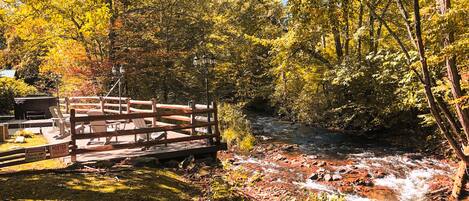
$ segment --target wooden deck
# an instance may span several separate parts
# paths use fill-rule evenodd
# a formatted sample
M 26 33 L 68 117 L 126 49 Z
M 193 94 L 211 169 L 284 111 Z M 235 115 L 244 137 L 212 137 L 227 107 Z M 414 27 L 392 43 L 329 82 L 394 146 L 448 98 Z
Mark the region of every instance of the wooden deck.
M 82 162 L 102 160 L 119 159 L 141 156 L 151 156 L 161 159 L 180 158 L 192 155 L 216 155 L 217 151 L 227 149 L 226 143 L 222 143 L 219 130 L 216 101 L 212 103 L 209 107 L 196 104 L 191 100 L 188 105 L 160 104 L 154 99 L 147 101 L 126 99 L 126 104 L 118 104 L 114 102 L 119 98 L 113 97 L 70 97 L 61 100 L 60 109 L 70 118 L 70 127 L 85 126 L 84 134 L 81 129 L 70 129 L 70 136 L 59 136 L 59 128 L 52 128 L 52 119 L 32 120 L 14 120 L 7 122 L 11 136 L 19 129 L 24 129 L 44 135 L 48 142 L 47 145 L 0 152 L 0 167 L 4 167 L 52 158 L 57 158 L 69 154 L 67 157 L 61 157 L 72 162 L 78 161 Z M 120 127 L 115 131 L 91 131 L 88 123 L 101 121 L 114 122 L 109 124 Z M 136 142 L 136 135 L 147 136 L 147 133 L 159 133 L 159 140 L 145 140 Z M 152 123 L 137 128 L 131 123 L 135 119 L 142 119 Z M 101 112 L 101 114 L 89 116 L 85 114 L 91 110 Z M 106 142 L 106 138 L 110 139 Z
M 198 155 L 213 154 L 220 150 L 225 150 L 227 145 L 223 143 L 219 145 L 210 145 L 204 140 L 193 140 L 193 141 L 173 143 L 168 144 L 168 146 L 162 145 L 158 145 L 150 147 L 147 149 L 138 148 L 107 151 L 79 154 L 77 157 L 77 161 L 82 162 L 105 160 L 117 160 L 130 157 L 145 156 L 150 156 L 162 159 L 182 158 L 191 155 Z M 39 134 L 42 130 L 42 134 L 47 140 L 51 144 L 66 142 L 70 141 L 70 135 L 64 138 L 60 138 L 58 129 L 55 129 L 50 126 L 45 127 L 28 127 L 23 129 Z M 77 140 L 77 146 L 80 148 L 89 148 L 104 145 L 105 138 L 101 138 L 98 142 L 96 138 L 92 143 L 88 144 L 90 140 L 86 139 L 81 140 Z M 116 141 L 115 137 L 112 138 L 110 144 L 122 144 L 131 143 L 135 141 L 134 135 L 130 136 L 119 136 Z M 190 136 L 190 135 L 174 132 L 168 132 L 168 139 Z M 8 129 L 11 135 L 20 129 L 18 128 Z M 127 123 L 126 129 L 131 129 L 135 126 L 131 123 Z M 64 158 L 64 162 L 70 162 L 70 156 Z M 47 121 L 39 121 L 43 123 Z

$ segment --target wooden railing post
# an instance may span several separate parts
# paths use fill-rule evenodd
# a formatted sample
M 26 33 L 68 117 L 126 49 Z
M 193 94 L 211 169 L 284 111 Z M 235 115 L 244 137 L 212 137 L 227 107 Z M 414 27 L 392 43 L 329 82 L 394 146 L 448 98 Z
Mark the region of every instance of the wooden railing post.
M 220 144 L 221 140 L 219 128 L 218 114 L 218 110 L 216 101 L 215 101 L 213 102 L 212 103 L 212 107 L 214 112 L 213 113 L 213 120 L 215 125 L 214 126 L 216 139 L 216 143 L 219 144 Z
M 130 110 L 131 106 L 131 99 L 129 98 L 126 99 L 127 107 L 127 114 L 130 114 L 131 112 L 131 108 Z
M 70 122 L 71 140 L 71 146 L 72 144 L 71 153 L 71 160 L 72 162 L 76 162 L 76 151 L 77 147 L 76 142 L 76 132 L 75 127 L 76 129 L 75 114 L 75 109 L 72 109 L 70 112 Z
M 70 105 L 70 102 L 69 97 L 65 97 L 65 113 L 68 114 L 70 113 L 70 107 L 69 109 Z
M 151 100 L 152 108 L 152 112 L 155 113 L 157 112 L 157 102 L 155 98 L 152 98 Z M 157 123 L 157 116 L 154 116 L 152 119 L 152 127 L 156 127 Z
M 130 110 L 131 106 L 131 99 L 129 98 L 126 99 L 127 103 L 127 114 L 130 114 L 131 112 L 131 108 Z M 131 122 L 131 119 L 126 120 L 129 122 Z
M 103 97 L 99 97 L 100 103 L 100 108 L 102 113 L 104 114 L 105 110 L 104 106 L 105 108 L 105 99 Z
M 194 101 L 192 99 L 189 103 L 189 107 L 191 108 L 191 113 L 190 118 L 191 116 L 191 120 L 190 122 L 193 127 L 196 122 L 196 118 L 195 120 L 196 115 L 194 113 L 196 109 L 196 105 Z M 193 135 L 197 132 L 196 131 L 194 126 L 191 130 L 191 135 Z

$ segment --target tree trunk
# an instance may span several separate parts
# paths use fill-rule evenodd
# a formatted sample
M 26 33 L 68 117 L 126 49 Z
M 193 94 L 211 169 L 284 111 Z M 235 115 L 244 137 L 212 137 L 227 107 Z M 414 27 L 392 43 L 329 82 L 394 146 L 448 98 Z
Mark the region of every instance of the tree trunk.
M 430 110 L 433 117 L 434 117 L 438 127 L 445 137 L 449 143 L 451 147 L 455 152 L 459 159 L 463 161 L 467 164 L 469 164 L 469 160 L 461 150 L 456 141 L 444 124 L 434 97 L 431 88 L 431 80 L 429 71 L 426 59 L 421 30 L 420 11 L 419 0 L 414 0 L 414 13 L 415 29 L 416 39 L 421 66 L 423 73 L 423 77 L 425 93 Z
M 363 0 L 360 0 L 359 15 L 358 28 L 359 30 L 362 26 L 363 22 Z M 361 51 L 362 41 L 360 36 L 358 36 L 358 48 L 357 46 L 358 58 L 359 62 L 361 62 L 362 58 Z
M 458 99 L 463 96 L 460 82 L 461 78 L 458 71 L 456 63 L 456 55 L 451 55 L 445 58 L 447 73 L 448 78 L 450 83 L 452 95 L 453 95 L 453 99 Z M 469 116 L 467 110 L 462 109 L 462 105 L 456 101 L 455 108 L 457 113 L 458 119 L 460 122 L 467 140 L 469 140 Z M 440 12 L 443 15 L 447 13 L 451 7 L 450 0 L 439 0 Z M 454 41 L 454 34 L 449 28 L 445 34 L 444 44 L 444 48 L 450 46 Z

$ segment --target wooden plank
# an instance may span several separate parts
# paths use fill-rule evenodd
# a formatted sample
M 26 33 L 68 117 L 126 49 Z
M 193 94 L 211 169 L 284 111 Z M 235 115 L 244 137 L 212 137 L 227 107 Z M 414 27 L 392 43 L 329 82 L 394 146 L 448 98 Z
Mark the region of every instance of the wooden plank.
M 83 134 L 75 135 L 74 139 L 87 139 L 103 137 L 111 137 L 118 136 L 131 135 L 149 133 L 157 132 L 172 131 L 187 129 L 191 129 L 192 128 L 209 126 L 209 123 L 202 123 L 192 125 L 190 124 L 182 124 L 171 126 L 163 126 L 157 127 L 143 128 L 127 130 L 119 130 L 112 132 L 102 132 L 87 134 Z M 210 123 L 211 124 L 213 125 L 215 123 Z M 75 129 L 70 129 L 73 130 Z
M 77 154 L 89 153 L 92 152 L 109 151 L 119 149 L 125 149 L 141 147 L 146 146 L 153 146 L 163 144 L 167 144 L 181 142 L 197 140 L 205 139 L 215 137 L 214 135 L 207 135 L 203 136 L 192 136 L 176 138 L 162 140 L 154 141 L 141 142 L 137 143 L 119 144 L 104 145 L 100 146 L 83 149 L 83 148 L 75 150 Z
M 207 109 L 207 105 L 201 104 L 197 104 L 195 105 L 196 109 Z M 209 108 L 213 109 L 213 106 L 211 105 L 210 104 Z
M 139 109 L 131 107 L 130 106 L 130 111 L 133 112 L 147 113 L 151 113 L 154 112 L 150 109 Z
M 128 99 L 130 97 L 119 97 L 121 98 L 117 97 L 102 97 L 106 100 L 114 100 L 118 101 L 119 99 L 124 100 Z
M 77 146 L 76 141 L 76 125 L 74 119 L 76 118 L 75 115 L 75 110 L 72 109 L 71 111 L 70 118 L 70 122 L 71 140 L 70 145 L 72 146 L 71 151 L 71 160 L 72 162 L 76 162 L 76 150 Z
M 8 151 L 0 152 L 0 157 L 12 155 L 16 154 L 23 153 L 25 152 L 25 148 L 21 148 L 17 149 Z
M 111 107 L 120 107 L 121 106 L 127 108 L 127 104 L 125 103 L 119 104 L 109 103 L 105 103 L 104 106 Z
M 90 106 L 97 107 L 101 105 L 98 103 L 70 103 L 70 106 Z
M 132 104 L 147 105 L 152 105 L 152 101 L 148 101 L 136 100 L 130 100 L 131 105 Z
M 0 162 L 2 162 L 14 160 L 22 158 L 25 158 L 25 154 L 23 153 L 19 154 L 17 154 L 9 156 L 3 157 L 0 158 Z
M 36 161 L 28 161 L 26 159 L 20 160 L 3 163 L 0 163 L 0 168 L 12 166 L 17 165 L 29 163 L 34 162 L 38 162 Z M 47 157 L 43 160 L 47 160 L 51 158 L 49 156 L 45 156 Z
M 189 110 L 192 109 L 188 106 L 183 105 L 167 104 L 156 104 L 157 108 L 166 109 L 172 109 L 185 110 Z
M 190 122 L 192 121 L 191 117 L 184 116 L 180 115 L 172 115 L 170 116 L 164 116 L 160 118 L 164 119 L 175 120 L 179 121 Z
M 103 120 L 112 120 L 129 119 L 144 118 L 149 117 L 162 116 L 183 115 L 188 115 L 193 113 L 196 114 L 207 113 L 215 111 L 212 109 L 200 109 L 202 110 L 198 110 L 194 111 L 188 110 L 164 112 L 160 112 L 156 113 L 157 112 L 147 113 L 134 113 L 128 114 L 106 115 L 98 115 L 94 116 L 78 117 L 70 117 L 70 121 L 79 122 L 85 122 Z
M 107 113 L 119 114 L 121 113 L 117 110 L 108 109 L 104 109 L 104 112 Z
M 75 97 L 69 97 L 69 100 L 73 100 L 88 99 L 93 99 L 98 100 L 101 98 L 97 96 L 77 96 Z

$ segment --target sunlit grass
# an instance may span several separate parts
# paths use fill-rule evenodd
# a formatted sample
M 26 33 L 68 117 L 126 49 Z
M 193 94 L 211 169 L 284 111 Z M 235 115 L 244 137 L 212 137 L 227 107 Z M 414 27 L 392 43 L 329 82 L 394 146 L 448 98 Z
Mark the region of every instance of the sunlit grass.
M 169 170 L 161 169 L 138 168 L 134 170 L 103 174 L 97 173 L 68 173 L 58 174 L 50 173 L 36 174 L 32 175 L 28 174 L 11 176 L 0 176 L 0 189 L 2 189 L 1 200 L 8 199 L 15 200 L 19 199 L 62 200 L 158 200 L 198 200 L 202 194 L 200 189 L 190 184 L 181 176 Z

